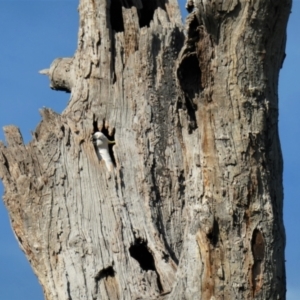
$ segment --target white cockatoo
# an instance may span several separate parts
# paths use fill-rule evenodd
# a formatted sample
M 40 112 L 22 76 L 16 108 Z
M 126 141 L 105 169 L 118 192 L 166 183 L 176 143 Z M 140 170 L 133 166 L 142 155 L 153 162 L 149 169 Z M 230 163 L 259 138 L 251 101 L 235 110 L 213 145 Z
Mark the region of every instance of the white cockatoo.
M 107 168 L 110 172 L 113 171 L 114 166 L 111 158 L 109 152 L 108 146 L 109 144 L 113 144 L 116 142 L 112 141 L 109 141 L 105 135 L 101 132 L 98 131 L 93 134 L 91 138 L 95 147 L 96 152 L 99 160 L 104 160 Z

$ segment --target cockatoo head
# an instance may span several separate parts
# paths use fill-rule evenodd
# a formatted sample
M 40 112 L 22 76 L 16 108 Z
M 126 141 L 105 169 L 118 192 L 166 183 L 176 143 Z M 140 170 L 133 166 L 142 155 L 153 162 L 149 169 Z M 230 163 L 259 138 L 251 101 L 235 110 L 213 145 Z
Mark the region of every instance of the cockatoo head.
M 107 148 L 109 143 L 110 144 L 115 143 L 113 142 L 108 140 L 106 136 L 101 132 L 97 132 L 93 134 L 92 137 L 93 144 L 99 148 Z
M 98 147 L 107 147 L 108 145 L 108 140 L 105 135 L 101 132 L 97 132 L 93 134 L 92 137 L 93 144 Z

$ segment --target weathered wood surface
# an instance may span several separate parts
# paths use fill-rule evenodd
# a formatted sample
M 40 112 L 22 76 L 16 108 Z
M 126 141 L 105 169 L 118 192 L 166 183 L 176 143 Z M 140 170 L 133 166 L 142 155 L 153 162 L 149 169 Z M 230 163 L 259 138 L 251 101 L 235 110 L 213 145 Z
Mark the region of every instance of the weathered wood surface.
M 71 92 L 70 102 L 61 116 L 48 109 L 41 110 L 43 119 L 33 134 L 33 141 L 24 146 L 19 130 L 13 126 L 4 127 L 7 145 L 0 143 L 0 175 L 5 187 L 4 201 L 9 211 L 14 232 L 42 285 L 46 300 L 84 299 L 285 299 L 285 279 L 284 256 L 285 235 L 282 219 L 282 162 L 278 133 L 278 75 L 284 56 L 286 24 L 291 4 L 290 0 L 260 1 L 194 1 L 195 8 L 188 18 L 184 34 L 177 1 L 111 0 L 81 0 L 79 7 L 80 21 L 77 51 L 73 57 L 56 60 L 49 69 L 42 72 L 50 77 L 52 88 Z M 103 162 L 99 162 L 89 137 L 98 129 L 117 142 L 113 147 L 114 171 L 109 173 Z

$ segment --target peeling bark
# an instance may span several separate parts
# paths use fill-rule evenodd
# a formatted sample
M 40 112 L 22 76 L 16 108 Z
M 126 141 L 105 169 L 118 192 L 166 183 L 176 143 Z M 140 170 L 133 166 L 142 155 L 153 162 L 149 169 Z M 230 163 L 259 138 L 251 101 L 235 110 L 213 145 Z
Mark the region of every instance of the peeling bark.
M 189 14 L 184 35 L 177 1 L 161 0 L 81 0 L 79 5 L 80 21 L 77 50 L 74 57 L 55 60 L 52 65 L 40 73 L 48 75 L 53 89 L 71 92 L 70 101 L 61 116 L 46 108 L 41 111 L 43 119 L 33 134 L 33 140 L 25 146 L 20 131 L 14 126 L 4 127 L 7 145 L 0 143 L 0 175 L 5 187 L 4 202 L 9 211 L 12 227 L 21 246 L 39 279 L 47 300 L 82 299 L 285 299 L 285 278 L 284 257 L 285 235 L 282 218 L 282 161 L 278 132 L 278 75 L 284 56 L 286 26 L 291 4 L 289 0 L 225 1 L 188 1 Z M 108 172 L 104 162 L 99 160 L 90 137 L 98 130 L 117 143 L 109 149 L 115 165 L 113 172 Z

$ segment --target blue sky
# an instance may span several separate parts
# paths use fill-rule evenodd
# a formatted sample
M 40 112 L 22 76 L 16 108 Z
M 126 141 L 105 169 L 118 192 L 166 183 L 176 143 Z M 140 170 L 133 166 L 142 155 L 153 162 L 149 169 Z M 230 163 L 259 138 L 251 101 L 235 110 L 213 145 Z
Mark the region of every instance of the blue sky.
M 0 127 L 13 124 L 20 128 L 26 143 L 31 140 L 31 133 L 36 127 L 40 120 L 39 109 L 44 106 L 49 107 L 60 113 L 66 107 L 69 97 L 67 93 L 50 91 L 48 79 L 37 72 L 49 66 L 53 59 L 60 57 L 73 56 L 76 49 L 78 25 L 78 0 L 37 0 L 33 1 L 21 0 L 0 0 L 0 38 L 1 42 L 0 51 Z M 287 56 L 280 77 L 280 120 L 279 124 L 284 160 L 284 190 L 285 194 L 284 215 L 287 237 L 286 258 L 287 274 L 288 300 L 300 300 L 300 294 L 300 193 L 300 161 L 299 157 L 300 135 L 300 85 L 299 80 L 300 58 L 300 41 L 299 37 L 300 19 L 300 0 L 295 0 L 288 28 Z M 1 200 L 0 203 L 0 298 L 4 300 L 43 300 L 42 290 L 25 257 L 18 245 L 11 230 L 7 212 Z M 0 130 L 0 140 L 4 140 L 3 130 Z M 3 195 L 3 186 L 0 182 L 0 195 Z M 184 0 L 179 3 L 183 6 Z

